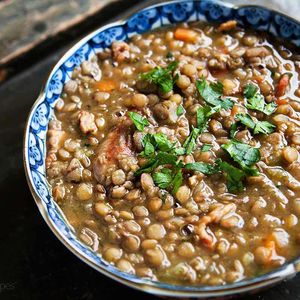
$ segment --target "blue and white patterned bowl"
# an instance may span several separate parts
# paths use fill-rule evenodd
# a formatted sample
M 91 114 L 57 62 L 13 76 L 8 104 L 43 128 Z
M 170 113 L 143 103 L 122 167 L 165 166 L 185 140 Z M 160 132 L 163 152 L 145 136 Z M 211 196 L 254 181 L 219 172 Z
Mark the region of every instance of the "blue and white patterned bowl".
M 259 6 L 244 6 L 236 7 L 220 1 L 198 0 L 178 0 L 159 4 L 148 7 L 133 15 L 128 19 L 109 24 L 88 35 L 71 48 L 59 61 L 52 70 L 44 88 L 33 106 L 27 121 L 24 140 L 24 165 L 29 187 L 43 217 L 51 229 L 64 245 L 85 262 L 101 273 L 127 285 L 154 294 L 177 297 L 196 297 L 200 298 L 221 297 L 252 291 L 274 284 L 285 278 L 295 275 L 300 265 L 300 259 L 293 261 L 270 273 L 256 278 L 228 285 L 212 287 L 208 286 L 179 286 L 148 280 L 124 273 L 104 261 L 100 256 L 78 240 L 72 228 L 68 223 L 62 212 L 53 199 L 50 188 L 47 182 L 45 168 L 46 144 L 46 134 L 49 121 L 53 115 L 53 108 L 62 91 L 64 84 L 68 81 L 74 68 L 109 46 L 116 40 L 125 40 L 137 33 L 141 33 L 164 25 L 199 20 L 214 22 L 221 22 L 235 18 L 242 27 L 258 30 L 264 30 L 300 46 L 300 23 L 280 13 Z

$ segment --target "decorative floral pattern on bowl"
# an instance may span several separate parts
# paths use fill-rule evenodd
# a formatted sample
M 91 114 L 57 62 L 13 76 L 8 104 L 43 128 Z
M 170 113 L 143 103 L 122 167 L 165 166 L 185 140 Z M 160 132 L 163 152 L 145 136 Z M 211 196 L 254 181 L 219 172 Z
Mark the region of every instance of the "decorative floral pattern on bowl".
M 255 29 L 264 30 L 268 30 L 269 24 L 270 26 L 270 21 L 272 14 L 270 10 L 258 7 L 244 7 L 237 10 L 236 18 L 240 21 L 239 22 L 245 26 L 247 25 Z
M 253 279 L 225 286 L 212 287 L 194 286 L 176 286 L 152 281 L 121 272 L 106 262 L 97 254 L 78 240 L 72 228 L 65 219 L 61 211 L 52 198 L 50 188 L 47 182 L 45 168 L 46 135 L 48 123 L 52 116 L 55 102 L 59 97 L 74 68 L 103 49 L 110 46 L 114 40 L 124 40 L 136 33 L 141 33 L 168 24 L 200 20 L 222 22 L 233 18 L 237 19 L 240 25 L 258 30 L 266 30 L 281 38 L 285 38 L 300 47 L 300 24 L 288 17 L 281 14 L 264 8 L 253 6 L 247 6 L 235 7 L 220 1 L 196 0 L 178 0 L 170 2 L 158 4 L 147 8 L 133 15 L 127 20 L 114 23 L 99 29 L 86 37 L 75 45 L 57 64 L 50 75 L 43 91 L 34 105 L 28 119 L 24 141 L 24 160 L 26 173 L 31 190 L 38 206 L 47 223 L 62 242 L 75 254 L 87 263 L 102 273 L 108 276 L 135 288 L 143 289 L 156 294 L 173 296 L 198 297 L 221 296 L 248 291 L 273 284 L 294 273 L 294 265 L 291 263 L 269 274 Z

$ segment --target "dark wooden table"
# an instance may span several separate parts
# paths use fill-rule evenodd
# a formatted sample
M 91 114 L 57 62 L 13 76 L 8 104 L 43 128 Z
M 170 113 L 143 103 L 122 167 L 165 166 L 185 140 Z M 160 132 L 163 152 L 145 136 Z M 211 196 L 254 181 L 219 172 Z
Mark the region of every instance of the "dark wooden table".
M 0 197 L 0 299 L 18 300 L 29 299 L 77 299 L 81 300 L 96 299 L 106 300 L 121 297 L 127 299 L 156 299 L 150 295 L 133 290 L 111 280 L 98 273 L 83 263 L 64 247 L 52 233 L 43 220 L 28 189 L 23 169 L 22 158 L 22 143 L 24 126 L 27 115 L 49 71 L 61 55 L 70 45 L 59 47 L 41 60 L 22 71 L 0 86 Z M 274 299 L 279 300 L 300 299 L 299 276 L 260 294 L 243 298 L 245 300 L 253 299 L 260 300 Z M 111 17 L 129 7 L 128 0 L 121 5 L 115 6 L 107 11 L 101 20 L 106 21 L 108 11 Z

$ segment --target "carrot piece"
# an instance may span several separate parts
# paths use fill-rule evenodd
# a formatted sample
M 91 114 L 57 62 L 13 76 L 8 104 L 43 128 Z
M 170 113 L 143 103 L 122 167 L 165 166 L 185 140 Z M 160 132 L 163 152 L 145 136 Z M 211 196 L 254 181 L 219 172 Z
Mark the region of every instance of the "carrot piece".
M 286 99 L 278 99 L 276 100 L 276 104 L 280 106 L 281 105 L 288 104 L 289 100 L 285 98 Z
M 117 88 L 117 85 L 115 81 L 111 80 L 101 80 L 103 81 L 99 81 L 94 84 L 95 88 L 97 88 L 99 91 L 104 92 L 110 92 Z
M 258 83 L 262 83 L 264 80 L 263 76 L 256 75 L 258 76 L 254 76 L 253 79 L 255 81 Z
M 229 52 L 228 48 L 224 46 L 225 47 L 221 47 L 220 50 L 220 52 L 223 54 L 229 54 Z
M 271 239 L 273 238 L 271 237 L 269 237 L 265 242 L 264 244 L 266 248 L 269 248 L 271 250 L 275 250 L 275 241 Z
M 240 113 L 244 113 L 245 111 L 242 107 L 238 105 L 234 105 L 232 108 L 231 112 L 231 116 L 233 116 L 233 118 L 236 114 Z
M 278 85 L 277 84 L 276 96 L 279 97 L 283 96 L 286 92 L 287 86 L 288 88 L 290 78 L 288 74 L 283 74 L 280 79 Z
M 182 28 L 177 28 L 174 33 L 174 35 L 175 39 L 187 42 L 195 42 L 198 35 L 199 34 L 195 31 L 190 29 Z
M 218 32 L 227 31 L 229 31 L 235 28 L 236 28 L 237 24 L 237 21 L 235 20 L 229 20 L 229 21 L 222 23 L 217 29 Z

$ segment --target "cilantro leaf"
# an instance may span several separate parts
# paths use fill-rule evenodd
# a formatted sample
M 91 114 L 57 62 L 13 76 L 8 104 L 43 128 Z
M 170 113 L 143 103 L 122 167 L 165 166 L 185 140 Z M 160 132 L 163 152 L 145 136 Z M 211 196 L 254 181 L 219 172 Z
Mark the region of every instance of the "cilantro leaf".
M 185 111 L 182 105 L 179 105 L 176 112 L 177 116 L 179 116 L 183 115 Z
M 166 55 L 166 59 L 167 57 L 169 59 L 174 57 L 174 56 L 172 52 L 168 52 Z
M 267 104 L 264 109 L 264 113 L 267 115 L 271 115 L 277 108 L 277 104 L 275 102 L 271 102 Z
M 258 171 L 256 168 L 252 168 L 254 164 L 258 162 L 261 158 L 260 153 L 258 148 L 254 148 L 244 143 L 236 141 L 231 141 L 221 146 L 235 162 L 239 164 L 244 171 L 245 171 L 247 175 L 254 176 L 258 175 Z
M 226 98 L 222 100 L 221 101 L 221 107 L 226 110 L 231 109 L 233 107 L 234 103 L 231 99 L 227 98 Z
M 207 81 L 205 79 L 201 79 L 196 81 L 196 86 L 199 93 L 204 100 L 209 104 L 213 106 L 216 106 L 220 104 L 220 100 L 219 99 L 222 94 L 221 90 L 220 89 L 220 85 L 214 84 L 208 85 Z
M 158 154 L 154 157 L 150 159 L 147 163 L 138 170 L 135 173 L 136 176 L 140 176 L 143 173 L 150 173 L 156 168 L 161 165 L 166 165 L 168 164 L 176 166 L 178 165 L 177 161 L 177 157 L 176 155 L 164 152 L 158 152 Z
M 179 63 L 175 61 L 173 62 L 172 62 L 165 68 L 158 66 L 146 73 L 140 74 L 140 78 L 149 82 L 152 82 L 156 84 L 163 93 L 167 93 L 171 91 L 173 88 L 174 82 L 176 79 L 175 77 L 173 80 L 172 73 L 177 67 Z
M 208 106 L 204 106 L 206 107 L 202 107 L 198 108 L 197 113 L 196 111 L 197 128 L 198 128 L 200 133 L 201 133 L 206 129 L 208 120 L 209 120 L 209 114 L 211 110 L 212 109 Z
M 191 170 L 200 172 L 207 175 L 211 174 L 215 174 L 218 170 L 216 169 L 214 165 L 202 162 L 194 162 L 196 163 L 191 163 L 185 164 L 184 168 L 188 170 Z
M 229 192 L 233 192 L 234 193 L 242 191 L 244 187 L 243 186 L 243 180 L 245 179 L 246 175 L 244 171 L 237 168 L 226 162 L 221 160 L 222 159 L 217 159 L 216 164 L 219 170 L 225 173 L 225 174 L 227 181 L 227 185 Z
M 185 154 L 185 149 L 181 147 L 176 148 L 175 145 L 177 143 L 172 143 L 165 134 L 161 133 L 150 134 L 148 133 L 143 137 L 142 142 L 142 144 L 144 148 L 144 151 L 143 151 L 139 154 L 144 157 L 148 157 L 153 155 L 156 151 L 160 151 L 167 152 L 178 155 L 181 155 Z
M 170 185 L 171 185 L 172 189 L 172 193 L 175 194 L 178 190 L 181 185 L 182 185 L 183 179 L 182 169 L 178 169 Z
M 164 151 L 166 152 L 171 150 L 172 148 L 173 150 L 174 145 L 175 144 L 171 143 L 166 135 L 162 133 L 155 133 L 157 134 L 153 134 L 152 136 L 156 146 L 159 150 Z
M 227 109 L 232 108 L 234 102 L 227 98 L 223 100 L 221 98 L 223 91 L 223 86 L 220 82 L 208 84 L 206 80 L 203 78 L 201 79 L 196 81 L 196 86 L 198 91 L 200 95 L 206 102 L 212 106 L 221 106 L 221 108 Z
M 269 134 L 275 131 L 276 127 L 276 126 L 267 121 L 258 121 L 254 128 L 254 134 L 262 133 L 265 134 Z
M 155 148 L 153 144 L 152 143 L 152 138 L 151 134 L 147 134 L 143 137 L 142 142 L 142 144 L 144 148 L 144 151 L 140 153 L 140 155 L 145 157 L 153 155 L 155 152 Z
M 249 128 L 254 129 L 255 125 L 255 123 L 252 118 L 249 114 L 242 114 L 240 113 L 236 115 L 236 118 L 243 124 Z
M 247 84 L 244 88 L 244 92 L 243 92 L 245 97 L 249 99 L 250 98 L 254 97 L 254 96 L 257 92 L 258 91 L 258 87 L 252 83 Z
M 247 100 L 246 107 L 249 109 L 257 110 L 262 112 L 266 114 L 266 115 L 270 115 L 276 110 L 277 106 L 275 102 L 270 102 L 272 103 L 267 104 L 264 97 L 260 92 L 257 86 L 252 83 L 250 83 L 245 86 L 244 91 L 244 95 Z
M 254 122 L 253 118 L 248 114 L 237 114 L 237 116 L 236 116 L 239 121 L 246 126 L 251 129 L 253 129 L 253 133 L 256 134 L 262 133 L 263 134 L 268 134 L 274 132 L 276 126 L 267 121 L 258 121 Z
M 139 131 L 143 131 L 145 126 L 148 126 L 149 124 L 148 120 L 141 115 L 135 112 L 130 112 L 128 113 L 131 119 L 136 127 Z
M 183 155 L 186 153 L 186 149 L 183 147 L 180 147 L 173 149 L 172 153 L 176 154 L 174 155 L 180 155 L 178 156 Z
M 153 173 L 153 179 L 155 183 L 159 188 L 164 189 L 172 189 L 172 194 L 176 193 L 179 188 L 182 184 L 183 180 L 183 177 L 181 168 L 175 168 L 175 172 L 170 169 L 166 168 L 164 168 L 160 170 L 160 172 Z
M 212 147 L 212 145 L 210 144 L 204 144 L 201 149 L 201 152 L 205 152 L 209 151 Z
M 221 109 L 221 105 L 218 105 L 214 107 L 206 106 L 198 108 L 196 114 L 197 128 L 193 128 L 191 133 L 187 139 L 186 140 L 183 146 L 184 147 L 186 148 L 186 154 L 190 154 L 194 149 L 196 144 L 196 140 L 199 134 L 200 134 L 206 129 L 208 121 L 213 114 L 217 112 Z M 216 89 L 220 87 L 215 87 L 215 89 Z
M 249 98 L 248 99 L 246 106 L 247 108 L 260 111 L 262 112 L 264 111 L 265 101 L 263 95 L 259 94 L 255 94 L 253 97 Z
M 201 131 L 198 133 L 201 133 L 206 129 L 208 121 L 213 114 L 219 111 L 220 111 L 221 107 L 220 105 L 214 107 L 206 106 L 198 108 L 197 113 L 196 111 L 197 128 Z
M 221 96 L 223 93 L 223 84 L 219 81 L 215 82 L 214 82 L 210 84 L 211 89 L 216 93 L 217 93 Z
M 171 183 L 173 179 L 172 172 L 173 171 L 167 168 L 163 168 L 160 172 L 155 172 L 153 175 L 153 179 L 155 183 L 159 188 L 166 189 Z
M 229 135 L 231 139 L 233 139 L 238 131 L 238 123 L 236 122 L 234 123 L 232 123 L 230 127 L 230 130 Z
M 186 154 L 191 154 L 194 149 L 196 145 L 196 140 L 200 132 L 200 129 L 196 128 L 193 128 L 190 134 L 185 141 L 183 145 L 183 146 L 186 150 Z

